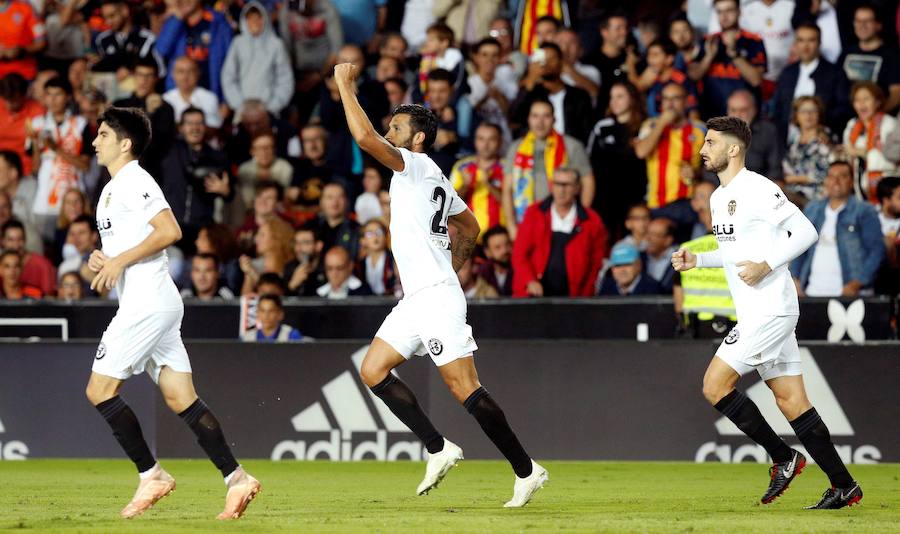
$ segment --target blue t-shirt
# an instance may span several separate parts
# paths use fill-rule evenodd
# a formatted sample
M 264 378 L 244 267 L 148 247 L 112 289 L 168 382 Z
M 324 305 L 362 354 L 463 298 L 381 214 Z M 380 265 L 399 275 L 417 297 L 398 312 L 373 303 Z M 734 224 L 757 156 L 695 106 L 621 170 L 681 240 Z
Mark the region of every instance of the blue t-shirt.
M 274 331 L 272 336 L 266 336 L 261 328 L 256 331 L 256 342 L 262 342 L 299 341 L 304 337 L 298 330 L 287 325 L 281 325 L 280 323 Z M 279 340 L 280 335 L 285 328 L 290 329 L 286 339 Z
M 378 8 L 386 5 L 388 0 L 332 0 L 332 3 L 339 13 L 345 42 L 365 46 L 376 30 Z

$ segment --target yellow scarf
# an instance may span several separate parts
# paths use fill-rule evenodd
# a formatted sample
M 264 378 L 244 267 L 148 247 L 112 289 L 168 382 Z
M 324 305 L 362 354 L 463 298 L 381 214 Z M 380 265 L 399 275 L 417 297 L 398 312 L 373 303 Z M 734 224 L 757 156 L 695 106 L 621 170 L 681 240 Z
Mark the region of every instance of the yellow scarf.
M 514 196 L 513 202 L 516 221 L 521 222 L 527 207 L 537 200 L 544 200 L 535 198 L 534 159 L 535 136 L 533 132 L 529 131 L 522 141 L 517 150 L 513 164 L 512 176 L 513 180 Z M 544 163 L 548 184 L 552 184 L 552 178 L 555 170 L 567 163 L 567 154 L 563 136 L 553 129 L 545 140 L 544 157 Z

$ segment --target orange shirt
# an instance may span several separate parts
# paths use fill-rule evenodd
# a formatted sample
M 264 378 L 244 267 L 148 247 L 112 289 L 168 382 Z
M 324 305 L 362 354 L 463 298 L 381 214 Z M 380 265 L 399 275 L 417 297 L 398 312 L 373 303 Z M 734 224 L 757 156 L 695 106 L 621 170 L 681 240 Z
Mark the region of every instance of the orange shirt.
M 23 0 L 9 0 L 5 8 L 0 8 L 0 46 L 7 48 L 29 46 L 46 38 L 44 25 L 40 18 L 35 14 L 30 4 Z M 33 80 L 37 73 L 37 63 L 33 55 L 9 60 L 0 60 L 0 79 L 11 72 L 17 72 L 28 80 Z
M 9 111 L 5 101 L 0 100 L 0 150 L 8 150 L 16 152 L 21 157 L 23 168 L 23 176 L 31 175 L 32 171 L 32 160 L 29 152 L 25 150 L 26 136 L 26 123 L 30 122 L 32 118 L 44 115 L 46 109 L 37 102 L 28 98 L 21 109 L 14 113 Z
M 674 201 L 692 197 L 692 184 L 681 177 L 681 164 L 686 161 L 693 169 L 698 169 L 701 162 L 699 153 L 704 142 L 706 130 L 702 124 L 688 120 L 682 127 L 675 128 L 670 125 L 665 128 L 656 148 L 646 159 L 648 183 L 647 204 L 651 209 L 665 206 Z M 653 119 L 646 121 L 641 131 L 641 138 L 652 128 Z

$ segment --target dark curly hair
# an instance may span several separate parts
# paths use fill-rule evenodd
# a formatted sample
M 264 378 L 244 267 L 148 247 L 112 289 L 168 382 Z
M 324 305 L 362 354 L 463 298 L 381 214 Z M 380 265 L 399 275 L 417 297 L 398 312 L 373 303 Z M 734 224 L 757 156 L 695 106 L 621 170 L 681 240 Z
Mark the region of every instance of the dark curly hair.
M 438 120 L 432 111 L 419 104 L 407 104 L 398 106 L 393 112 L 391 116 L 402 115 L 408 115 L 411 129 L 413 135 L 419 132 L 425 133 L 425 138 L 422 146 L 426 150 L 430 149 L 436 138 Z

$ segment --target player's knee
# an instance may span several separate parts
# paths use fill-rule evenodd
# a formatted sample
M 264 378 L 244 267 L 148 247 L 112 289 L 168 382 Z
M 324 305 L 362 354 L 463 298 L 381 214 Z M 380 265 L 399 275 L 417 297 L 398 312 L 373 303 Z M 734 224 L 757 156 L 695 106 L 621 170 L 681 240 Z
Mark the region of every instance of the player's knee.
M 390 369 L 387 369 L 373 361 L 367 359 L 363 361 L 360 370 L 360 376 L 364 383 L 370 388 L 382 382 L 390 371 Z
M 86 387 L 85 394 L 88 400 L 92 405 L 96 406 L 105 401 L 114 397 L 116 393 L 115 391 L 109 391 L 105 388 L 93 383 L 89 383 Z
M 792 420 L 801 415 L 811 407 L 808 401 L 803 395 L 784 395 L 775 397 L 776 403 L 779 409 L 788 420 Z
M 458 402 L 464 403 L 472 393 L 480 387 L 480 384 L 463 378 L 453 378 L 445 380 L 445 381 L 451 393 Z
M 702 393 L 705 399 L 712 405 L 716 404 L 729 393 L 730 389 L 723 384 L 717 382 L 705 377 L 702 386 Z

